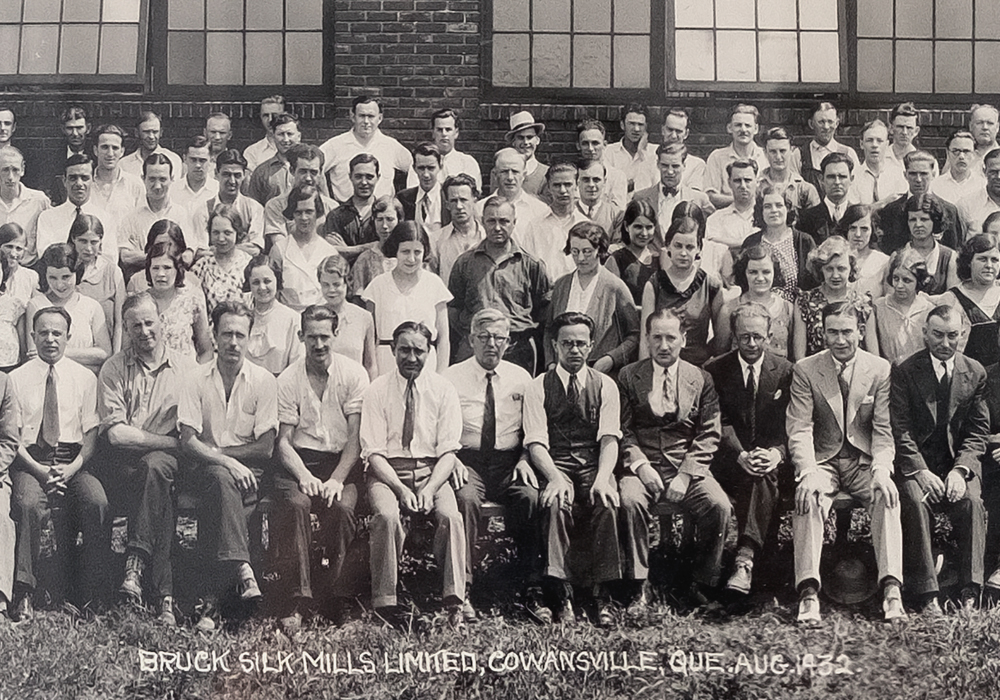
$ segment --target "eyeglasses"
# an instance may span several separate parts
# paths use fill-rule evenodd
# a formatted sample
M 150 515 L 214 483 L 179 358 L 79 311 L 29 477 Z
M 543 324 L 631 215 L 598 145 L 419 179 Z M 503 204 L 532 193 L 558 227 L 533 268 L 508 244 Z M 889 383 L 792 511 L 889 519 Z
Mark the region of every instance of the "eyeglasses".
M 488 345 L 492 342 L 498 346 L 504 344 L 509 340 L 509 336 L 505 335 L 500 335 L 488 333 L 479 333 L 474 336 L 478 341 L 484 345 Z
M 570 340 L 560 340 L 558 345 L 567 350 L 579 349 L 582 350 L 590 346 L 590 341 L 584 341 L 580 340 L 576 341 Z
M 766 340 L 765 336 L 754 333 L 744 333 L 737 336 L 738 341 L 743 344 L 748 344 L 752 342 L 756 344 L 761 344 Z

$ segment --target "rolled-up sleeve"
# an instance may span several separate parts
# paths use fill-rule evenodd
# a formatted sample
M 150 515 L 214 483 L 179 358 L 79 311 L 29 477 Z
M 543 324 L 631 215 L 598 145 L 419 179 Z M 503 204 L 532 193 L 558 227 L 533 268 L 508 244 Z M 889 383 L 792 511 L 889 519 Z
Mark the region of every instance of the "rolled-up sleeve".
M 98 388 L 98 410 L 101 420 L 101 430 L 105 431 L 115 425 L 127 423 L 128 419 L 128 413 L 126 403 L 126 387 L 125 364 L 113 358 L 103 364 L 99 377 Z
M 601 407 L 599 415 L 598 439 L 606 436 L 610 436 L 620 440 L 623 436 L 620 428 L 621 422 L 620 396 L 618 388 L 615 382 L 605 375 L 598 374 L 602 383 L 601 400 Z
M 254 438 L 258 439 L 271 430 L 277 431 L 278 425 L 278 412 L 277 383 L 275 377 L 265 371 L 254 377 L 255 389 L 257 393 L 257 408 L 254 418 Z
M 524 431 L 524 445 L 538 444 L 547 449 L 549 448 L 549 437 L 547 427 L 547 418 L 544 406 L 544 388 L 543 383 L 545 374 L 536 378 L 527 386 L 523 400 L 522 419 Z
M 440 457 L 451 452 L 455 452 L 462 448 L 461 441 L 463 422 L 460 399 L 457 391 L 449 381 L 442 381 L 441 401 L 439 409 L 439 416 L 436 446 L 436 456 Z
M 383 390 L 384 382 L 380 379 L 372 383 L 365 392 L 361 413 L 360 434 L 360 439 L 362 450 L 362 457 L 366 459 L 375 453 L 384 456 L 388 456 L 388 428 L 385 415 Z

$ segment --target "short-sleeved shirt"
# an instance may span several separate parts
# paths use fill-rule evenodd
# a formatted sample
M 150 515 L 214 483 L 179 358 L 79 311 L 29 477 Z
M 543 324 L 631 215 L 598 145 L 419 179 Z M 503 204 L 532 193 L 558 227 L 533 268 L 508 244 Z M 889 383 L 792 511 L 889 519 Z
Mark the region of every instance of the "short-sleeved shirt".
M 300 311 L 307 306 L 322 302 L 322 295 L 317 273 L 318 266 L 326 257 L 337 254 L 336 248 L 319 236 L 315 237 L 304 246 L 300 245 L 292 235 L 276 242 L 271 251 L 271 257 L 281 264 L 283 283 L 283 287 L 279 292 L 279 300 L 295 311 Z
M 278 378 L 278 423 L 294 426 L 291 441 L 293 447 L 337 454 L 343 450 L 348 438 L 348 416 L 360 414 L 365 391 L 369 385 L 368 374 L 359 363 L 334 353 L 329 369 L 327 382 L 322 398 L 318 396 L 310 384 L 304 359 L 298 360 L 287 368 Z
M 239 193 L 231 206 L 239 213 L 244 225 L 247 229 L 246 241 L 257 246 L 262 250 L 265 246 L 264 239 L 264 208 L 256 201 Z M 208 221 L 209 215 L 220 202 L 218 197 L 212 197 L 203 206 L 197 207 L 191 213 L 191 225 L 193 231 L 205 232 L 207 242 L 210 237 L 208 233 Z
M 357 138 L 353 129 L 329 139 L 319 147 L 324 155 L 324 168 L 332 197 L 341 202 L 347 201 L 353 194 L 353 188 L 350 181 L 349 164 L 354 157 L 362 153 L 372 154 L 378 161 L 380 176 L 375 188 L 375 197 L 394 194 L 393 180 L 396 171 L 409 172 L 413 162 L 410 152 L 398 141 L 378 130 L 371 138 L 368 144 L 362 144 Z
M 91 370 L 64 356 L 54 365 L 57 401 L 59 408 L 59 442 L 77 444 L 81 443 L 85 434 L 99 425 L 97 406 L 97 378 Z M 50 365 L 36 357 L 15 370 L 10 375 L 21 410 L 21 434 L 25 443 L 35 443 L 42 421 L 45 388 Z
M 173 221 L 180 226 L 185 235 L 185 241 L 191 249 L 196 249 L 194 238 L 188 236 L 194 233 L 188 210 L 171 202 L 157 212 L 153 212 L 150 208 L 147 201 L 143 201 L 137 208 L 127 215 L 123 222 L 118 242 L 119 247 L 130 249 L 134 252 L 144 252 L 150 228 L 157 221 L 164 219 Z M 107 232 L 105 232 L 104 251 L 107 255 Z M 204 236 L 207 245 L 207 231 Z
M 548 421 L 545 409 L 545 394 L 544 385 L 546 374 L 542 374 L 531 381 L 525 393 L 523 414 L 524 438 L 524 445 L 537 444 L 549 449 Z M 594 371 L 590 375 L 596 377 L 601 383 L 601 404 L 599 412 L 597 438 L 608 436 L 620 439 L 622 435 L 620 427 L 620 396 L 618 388 L 614 381 L 602 373 Z M 556 365 L 556 373 L 562 383 L 564 390 L 568 390 L 570 375 L 561 365 Z M 576 374 L 581 395 L 586 388 L 588 379 L 587 367 Z
M 146 194 L 145 185 L 140 177 L 125 171 L 119 167 L 113 180 L 106 183 L 96 178 L 96 171 L 91 187 L 91 199 L 113 217 L 116 223 L 121 224 L 129 213 L 142 203 Z
M 21 265 L 32 265 L 47 248 L 54 243 L 67 243 L 70 228 L 77 217 L 76 206 L 67 201 L 58 206 L 47 209 L 38 215 L 36 230 L 35 249 L 27 248 Z M 94 216 L 101 221 L 104 231 L 102 242 L 102 255 L 114 264 L 118 264 L 119 254 L 118 247 L 122 245 L 118 230 L 119 221 L 91 198 L 81 206 L 81 213 Z
M 518 239 L 518 243 L 524 251 L 543 262 L 550 278 L 554 280 L 575 271 L 576 267 L 571 256 L 564 253 L 569 231 L 574 225 L 589 220 L 575 206 L 567 217 L 558 217 L 551 211 L 544 217 L 536 220 L 530 225 L 526 234 Z
M 193 428 L 203 442 L 221 448 L 250 444 L 271 430 L 277 430 L 277 381 L 270 371 L 244 360 L 227 402 L 223 380 L 215 361 L 193 367 L 189 372 L 180 392 L 178 408 L 178 430 L 184 425 Z
M 99 376 L 98 408 L 101 419 L 101 430 L 105 431 L 115 425 L 122 424 L 137 428 L 157 435 L 177 435 L 177 411 L 180 388 L 186 373 L 195 368 L 193 362 L 166 349 L 158 362 L 148 366 L 131 348 L 127 348 L 108 359 L 102 367 Z
M 518 365 L 502 360 L 494 370 L 495 374 L 492 380 L 495 406 L 495 450 L 513 450 L 521 447 L 522 412 L 524 395 L 532 379 L 531 375 Z M 476 358 L 472 357 L 460 363 L 450 366 L 441 374 L 456 387 L 461 404 L 463 424 L 461 442 L 463 448 L 480 450 L 487 383 L 486 378 L 487 370 L 480 365 Z
M 0 198 L 0 225 L 15 223 L 21 226 L 25 233 L 26 243 L 26 250 L 31 251 L 36 250 L 37 224 L 40 213 L 52 207 L 47 195 L 42 191 L 29 188 L 20 183 L 18 194 L 9 205 Z

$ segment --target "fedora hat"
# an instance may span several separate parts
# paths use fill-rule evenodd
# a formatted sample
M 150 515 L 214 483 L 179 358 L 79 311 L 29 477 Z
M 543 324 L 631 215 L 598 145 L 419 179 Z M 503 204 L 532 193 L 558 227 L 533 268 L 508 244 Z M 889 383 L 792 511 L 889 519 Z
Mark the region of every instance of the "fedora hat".
M 862 558 L 847 555 L 840 558 L 831 567 L 825 578 L 823 589 L 826 596 L 834 602 L 844 605 L 855 605 L 870 599 L 878 590 L 877 578 L 871 566 Z
M 508 141 L 519 131 L 529 128 L 535 128 L 540 136 L 545 130 L 545 125 L 539 122 L 536 122 L 532 114 L 528 111 L 520 111 L 510 116 L 509 123 L 510 128 L 505 137 Z

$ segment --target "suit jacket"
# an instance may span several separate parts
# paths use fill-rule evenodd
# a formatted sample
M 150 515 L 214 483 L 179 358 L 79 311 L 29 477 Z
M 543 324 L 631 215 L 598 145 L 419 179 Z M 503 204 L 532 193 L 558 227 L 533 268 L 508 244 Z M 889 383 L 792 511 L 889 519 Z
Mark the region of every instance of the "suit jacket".
M 929 351 L 925 349 L 914 354 L 892 367 L 892 381 L 891 404 L 897 463 L 903 475 L 910 475 L 921 470 L 930 469 L 940 476 L 946 475 L 953 465 L 933 465 L 926 463 L 922 449 L 935 430 L 937 418 L 937 378 L 932 365 Z M 990 418 L 985 398 L 987 383 L 986 371 L 979 362 L 956 352 L 949 399 L 948 424 L 948 446 L 954 458 L 954 464 L 966 467 L 972 475 L 982 476 L 981 459 L 985 451 L 990 427 Z
M 845 428 L 843 399 L 838 378 L 839 370 L 837 362 L 828 350 L 801 360 L 794 365 L 786 423 L 789 450 L 797 480 L 817 469 L 819 465 L 835 457 L 841 449 L 845 439 L 862 453 L 862 463 L 892 469 L 895 450 L 889 410 L 890 364 L 886 360 L 859 349 L 856 353 L 847 404 L 847 424 Z
M 832 218 L 825 202 L 821 200 L 819 204 L 799 212 L 797 221 L 795 225 L 798 229 L 811 236 L 816 244 L 821 243 L 832 235 L 835 235 L 836 223 Z
M 653 361 L 648 358 L 626 366 L 619 374 L 618 381 L 621 398 L 622 457 L 624 466 L 631 470 L 643 461 L 649 461 L 662 476 L 671 478 L 680 471 L 701 478 L 709 475 L 712 458 L 718 447 L 721 433 L 718 398 L 711 377 L 703 370 L 683 360 L 678 360 L 677 414 L 675 420 L 654 415 L 649 403 L 653 377 Z
M 603 356 L 609 356 L 614 363 L 613 371 L 637 359 L 640 323 L 639 315 L 630 292 L 624 282 L 604 267 L 600 265 L 596 278 L 590 283 L 596 285 L 585 313 L 595 321 L 594 344 L 588 361 L 592 363 Z M 548 330 L 551 326 L 550 320 L 565 311 L 568 305 L 574 274 L 570 273 L 557 280 L 553 288 L 551 302 L 547 310 L 548 320 L 545 325 Z M 545 346 L 546 362 L 550 364 L 556 361 L 552 344 L 553 334 L 547 330 Z
M 65 201 L 67 197 L 65 187 L 62 179 L 65 172 L 65 164 L 67 157 L 67 146 L 63 142 L 55 149 L 50 149 L 31 156 L 26 154 L 25 181 L 26 185 L 43 191 L 48 195 L 54 206 L 57 206 Z M 84 152 L 91 153 L 89 141 Z
M 907 213 L 905 209 L 905 204 L 910 195 L 907 193 L 888 203 L 873 215 L 873 224 L 882 232 L 878 247 L 888 255 L 906 245 L 910 238 Z M 927 195 L 935 198 L 942 208 L 944 213 L 940 243 L 957 251 L 961 249 L 966 237 L 966 227 L 959 215 L 955 205 L 933 195 Z
M 397 193 L 396 197 L 403 206 L 404 214 L 404 220 L 411 221 L 417 221 L 416 210 L 418 198 L 421 191 L 419 186 L 403 190 Z M 451 223 L 450 212 L 446 206 L 443 189 L 440 196 L 441 208 L 441 223 L 442 227 Z
M 749 403 L 746 391 L 740 389 L 746 387 L 737 349 L 706 362 L 704 369 L 712 376 L 715 386 L 723 388 L 719 395 L 722 433 L 719 454 L 734 459 L 743 451 L 748 451 L 756 447 L 777 449 L 781 454 L 783 462 L 787 460 L 787 437 L 785 427 L 785 417 L 789 399 L 793 364 L 785 359 L 765 350 L 760 368 L 756 396 L 756 442 L 752 438 L 749 417 Z
M 692 187 L 682 185 L 678 191 L 678 201 L 689 201 L 700 206 L 706 217 L 715 211 L 714 207 L 705 193 Z M 659 214 L 659 193 L 662 185 L 658 182 L 656 185 L 635 192 L 632 199 L 645 201 Z M 666 231 L 670 224 L 669 220 L 664 221 L 661 216 L 658 220 L 660 231 Z

